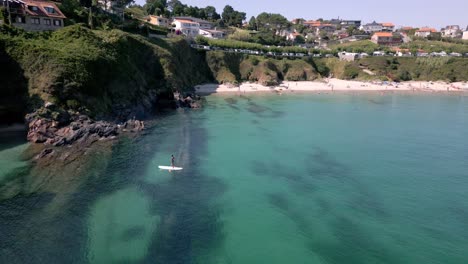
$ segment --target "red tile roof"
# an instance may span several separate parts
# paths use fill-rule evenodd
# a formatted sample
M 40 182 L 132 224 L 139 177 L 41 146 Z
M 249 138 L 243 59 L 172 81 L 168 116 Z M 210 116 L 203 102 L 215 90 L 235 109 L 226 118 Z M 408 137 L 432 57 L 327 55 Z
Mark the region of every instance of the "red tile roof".
M 382 23 L 382 26 L 385 27 L 393 27 L 396 26 L 392 23 Z
M 322 22 L 320 21 L 311 20 L 309 21 L 304 22 L 305 25 L 309 25 L 312 26 L 317 27 L 322 25 Z
M 393 37 L 393 34 L 390 32 L 377 32 L 372 36 L 383 37 Z
M 33 16 L 45 17 L 58 18 L 62 18 L 62 19 L 66 18 L 65 16 L 55 4 L 55 3 L 48 1 L 27 0 L 23 0 L 23 1 L 25 5 L 25 11 L 28 15 Z M 34 7 L 38 8 L 34 11 L 33 9 Z M 52 13 L 48 11 L 53 10 Z
M 184 23 L 188 23 L 199 24 L 199 23 L 189 20 L 181 19 L 175 19 L 175 21 L 178 21 Z
M 423 27 L 418 30 L 416 31 L 419 32 L 429 32 L 433 33 L 437 32 L 437 30 L 433 28 Z

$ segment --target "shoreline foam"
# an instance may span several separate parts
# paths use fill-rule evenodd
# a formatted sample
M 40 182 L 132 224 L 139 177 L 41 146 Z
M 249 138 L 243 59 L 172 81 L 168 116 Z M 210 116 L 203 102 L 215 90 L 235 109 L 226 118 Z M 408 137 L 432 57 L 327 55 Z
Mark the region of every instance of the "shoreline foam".
M 260 92 L 292 92 L 296 91 L 301 92 L 343 91 L 403 91 L 426 92 L 468 92 L 468 82 L 463 82 L 449 83 L 443 82 L 413 81 L 396 83 L 388 82 L 375 82 L 352 81 L 336 79 L 326 79 L 323 81 L 286 81 L 276 86 L 265 86 L 260 84 L 244 82 L 239 85 L 225 84 L 205 84 L 195 86 L 195 91 L 200 94 L 223 93 L 231 93 L 235 92 L 239 93 Z

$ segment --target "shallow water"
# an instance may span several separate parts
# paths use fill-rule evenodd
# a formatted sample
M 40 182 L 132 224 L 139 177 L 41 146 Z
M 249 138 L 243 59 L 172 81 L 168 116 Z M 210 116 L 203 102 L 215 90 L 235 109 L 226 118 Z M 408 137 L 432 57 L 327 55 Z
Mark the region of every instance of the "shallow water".
M 155 126 L 140 137 L 120 140 L 107 155 L 100 153 L 88 158 L 86 170 L 78 175 L 27 175 L 29 162 L 20 159 L 27 145 L 0 143 L 0 186 L 24 190 L 19 194 L 0 201 L 0 263 L 468 263 L 468 150 L 468 97 L 452 95 L 357 94 L 297 94 L 288 95 L 208 96 L 206 108 L 199 111 L 180 111 L 155 120 Z M 160 171 L 156 166 L 170 164 L 170 154 L 176 155 L 177 164 L 185 168 L 180 172 Z M 45 186 L 33 189 L 24 187 L 35 177 Z M 70 177 L 75 178 L 75 188 L 70 188 Z M 15 176 L 27 179 L 12 181 Z

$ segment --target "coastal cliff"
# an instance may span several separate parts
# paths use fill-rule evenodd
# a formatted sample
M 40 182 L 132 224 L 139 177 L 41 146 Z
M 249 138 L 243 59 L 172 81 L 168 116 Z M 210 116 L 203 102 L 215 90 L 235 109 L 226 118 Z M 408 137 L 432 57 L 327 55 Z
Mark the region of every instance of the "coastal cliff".
M 1 124 L 9 124 L 25 120 L 29 125 L 29 140 L 35 142 L 59 143 L 73 142 L 79 125 L 90 128 L 83 134 L 97 134 L 101 136 L 111 136 L 119 132 L 116 124 L 120 123 L 132 130 L 141 128 L 140 123 L 134 120 L 143 119 L 161 109 L 175 107 L 173 91 L 185 92 L 196 84 L 212 81 L 211 73 L 202 55 L 191 49 L 185 39 L 153 40 L 116 30 L 106 31 L 94 31 L 78 25 L 74 25 L 52 33 L 31 34 L 3 26 L 0 38 L 0 62 L 2 66 L 0 73 L 1 92 L 0 107 Z M 76 131 L 61 134 L 65 131 Z

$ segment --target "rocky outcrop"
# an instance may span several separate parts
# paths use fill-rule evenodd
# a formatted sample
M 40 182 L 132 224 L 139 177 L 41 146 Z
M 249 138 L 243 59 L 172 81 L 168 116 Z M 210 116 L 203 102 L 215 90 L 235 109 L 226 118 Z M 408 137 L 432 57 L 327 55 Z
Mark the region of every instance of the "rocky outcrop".
M 197 109 L 202 107 L 202 97 L 198 96 L 199 95 L 188 94 L 184 95 L 180 94 L 175 94 L 174 97 L 175 97 L 177 102 L 177 106 L 183 108 L 190 108 Z
M 129 120 L 121 124 L 105 121 L 96 121 L 85 115 L 77 113 L 70 113 L 54 109 L 53 105 L 47 104 L 34 113 L 26 115 L 26 120 L 28 124 L 29 130 L 26 138 L 31 142 L 36 143 L 43 143 L 47 145 L 59 146 L 68 145 L 78 142 L 93 142 L 99 140 L 113 138 L 122 132 L 138 132 L 145 128 L 143 121 L 135 120 Z
M 28 140 L 34 143 L 43 143 L 47 145 L 61 146 L 64 145 L 72 144 L 78 141 L 83 141 L 91 139 L 96 140 L 104 138 L 109 138 L 118 134 L 119 130 L 118 125 L 103 121 L 94 121 L 85 116 L 77 116 L 74 120 L 65 126 L 61 126 L 60 123 L 54 120 L 45 118 L 35 118 L 29 122 L 29 129 L 27 137 Z

